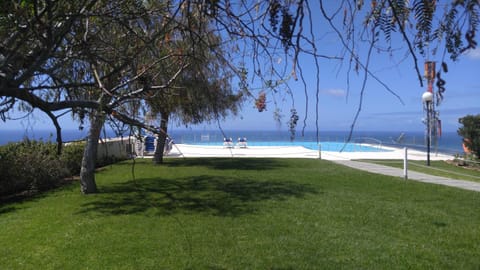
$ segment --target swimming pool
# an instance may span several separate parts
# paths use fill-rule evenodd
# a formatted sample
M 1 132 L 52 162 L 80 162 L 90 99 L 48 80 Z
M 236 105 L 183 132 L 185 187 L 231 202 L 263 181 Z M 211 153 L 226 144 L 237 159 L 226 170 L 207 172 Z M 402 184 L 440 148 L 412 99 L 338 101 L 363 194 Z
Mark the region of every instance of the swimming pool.
M 340 152 L 343 148 L 343 152 L 390 152 L 391 150 L 386 149 L 375 146 L 355 143 L 331 142 L 320 142 L 321 151 Z M 316 142 L 296 141 L 292 142 L 288 141 L 251 141 L 247 142 L 247 146 L 267 146 L 272 147 L 279 146 L 277 147 L 293 146 L 302 146 L 308 149 L 314 150 L 318 150 L 320 148 Z M 196 142 L 192 144 L 199 145 L 223 145 L 223 143 L 216 143 L 209 141 L 211 142 Z M 234 141 L 234 145 L 236 144 Z

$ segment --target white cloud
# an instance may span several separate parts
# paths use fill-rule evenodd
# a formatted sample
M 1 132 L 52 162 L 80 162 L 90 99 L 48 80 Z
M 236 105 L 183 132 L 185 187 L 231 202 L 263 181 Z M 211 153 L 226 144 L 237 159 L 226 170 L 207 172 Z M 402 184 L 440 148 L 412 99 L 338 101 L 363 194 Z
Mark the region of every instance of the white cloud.
M 343 89 L 326 89 L 328 90 L 324 90 L 323 92 L 328 95 L 336 97 L 345 97 L 346 95 L 346 91 Z
M 466 52 L 466 56 L 471 59 L 478 60 L 480 60 L 480 48 L 478 48 L 473 50 L 471 49 Z

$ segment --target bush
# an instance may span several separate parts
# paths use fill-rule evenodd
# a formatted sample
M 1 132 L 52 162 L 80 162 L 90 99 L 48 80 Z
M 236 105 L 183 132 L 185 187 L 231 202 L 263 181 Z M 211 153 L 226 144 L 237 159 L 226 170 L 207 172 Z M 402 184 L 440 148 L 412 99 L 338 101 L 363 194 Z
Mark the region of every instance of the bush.
M 11 143 L 4 146 L 0 146 L 0 196 L 9 195 L 25 191 L 43 191 L 57 186 L 66 177 L 79 174 L 85 145 L 85 142 L 77 142 L 66 144 L 60 157 L 56 153 L 56 144 L 48 142 L 25 140 L 19 143 Z M 121 160 L 112 156 L 104 156 L 96 160 L 96 166 L 100 167 L 112 164 Z
M 468 115 L 464 117 L 459 119 L 459 122 L 462 126 L 458 129 L 457 133 L 463 137 L 463 142 L 472 153 L 478 158 L 480 158 L 480 114 L 475 116 L 473 115 Z
M 65 167 L 63 162 L 56 155 L 56 145 L 52 143 L 48 143 L 25 140 L 19 143 L 13 143 L 0 147 L 0 158 L 1 162 L 0 171 L 0 195 L 8 195 L 24 191 L 39 190 L 46 190 L 56 186 L 61 180 L 69 175 L 68 171 Z
M 62 152 L 61 159 L 64 164 L 64 165 L 69 171 L 71 176 L 72 175 L 79 175 L 80 172 L 83 155 L 85 144 L 84 142 L 75 142 L 67 144 L 64 148 Z
M 32 151 L 24 154 L 18 161 L 22 162 L 23 166 L 19 164 L 18 166 L 21 166 L 20 176 L 30 184 L 30 189 L 37 190 L 48 190 L 58 185 L 61 180 L 69 175 L 69 171 L 63 166 L 63 162 L 57 157 L 39 152 Z
M 0 147 L 0 176 L 1 174 L 0 183 L 0 195 L 8 194 L 24 189 L 27 185 L 20 180 L 15 177 L 18 173 L 16 172 L 15 159 L 15 145 L 9 144 L 10 145 Z

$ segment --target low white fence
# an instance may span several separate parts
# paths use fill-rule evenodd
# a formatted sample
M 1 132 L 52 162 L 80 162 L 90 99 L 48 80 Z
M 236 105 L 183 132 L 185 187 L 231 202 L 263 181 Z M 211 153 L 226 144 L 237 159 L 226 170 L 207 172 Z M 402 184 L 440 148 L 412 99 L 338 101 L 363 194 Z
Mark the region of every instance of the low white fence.
M 157 143 L 157 138 L 149 136 L 141 139 L 134 137 L 127 137 L 103 139 L 99 141 L 97 153 L 98 158 L 112 157 L 120 159 L 124 159 L 129 158 L 133 156 L 149 156 L 154 155 Z M 164 152 L 168 153 L 171 149 L 172 145 L 167 141 Z
M 132 137 L 125 137 L 121 138 L 117 138 L 105 139 L 100 140 L 98 145 L 97 152 L 97 158 L 113 157 L 119 159 L 126 159 L 131 157 L 135 152 L 132 145 L 135 145 L 136 139 Z

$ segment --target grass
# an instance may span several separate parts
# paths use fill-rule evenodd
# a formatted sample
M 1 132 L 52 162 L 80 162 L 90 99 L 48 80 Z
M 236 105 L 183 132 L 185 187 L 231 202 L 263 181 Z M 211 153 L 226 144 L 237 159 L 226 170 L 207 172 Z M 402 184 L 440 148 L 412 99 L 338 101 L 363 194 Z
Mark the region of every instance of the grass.
M 413 171 L 439 176 L 460 180 L 465 180 L 469 181 L 480 182 L 480 171 L 478 170 L 470 169 L 443 161 L 431 161 L 430 166 L 426 166 L 426 162 L 422 161 L 408 160 L 408 169 Z M 369 162 L 378 164 L 388 166 L 399 168 L 403 168 L 403 160 L 360 160 L 364 162 Z
M 441 186 L 401 180 L 397 178 L 372 174 L 340 166 L 324 160 L 284 159 L 169 159 L 164 166 L 154 166 L 142 160 L 136 162 L 133 179 L 131 162 L 124 162 L 111 166 L 97 174 L 98 194 L 85 196 L 80 194 L 77 183 L 25 201 L 5 203 L 0 206 L 0 269 L 319 269 L 353 268 L 358 269 L 479 269 L 480 263 L 480 193 Z

